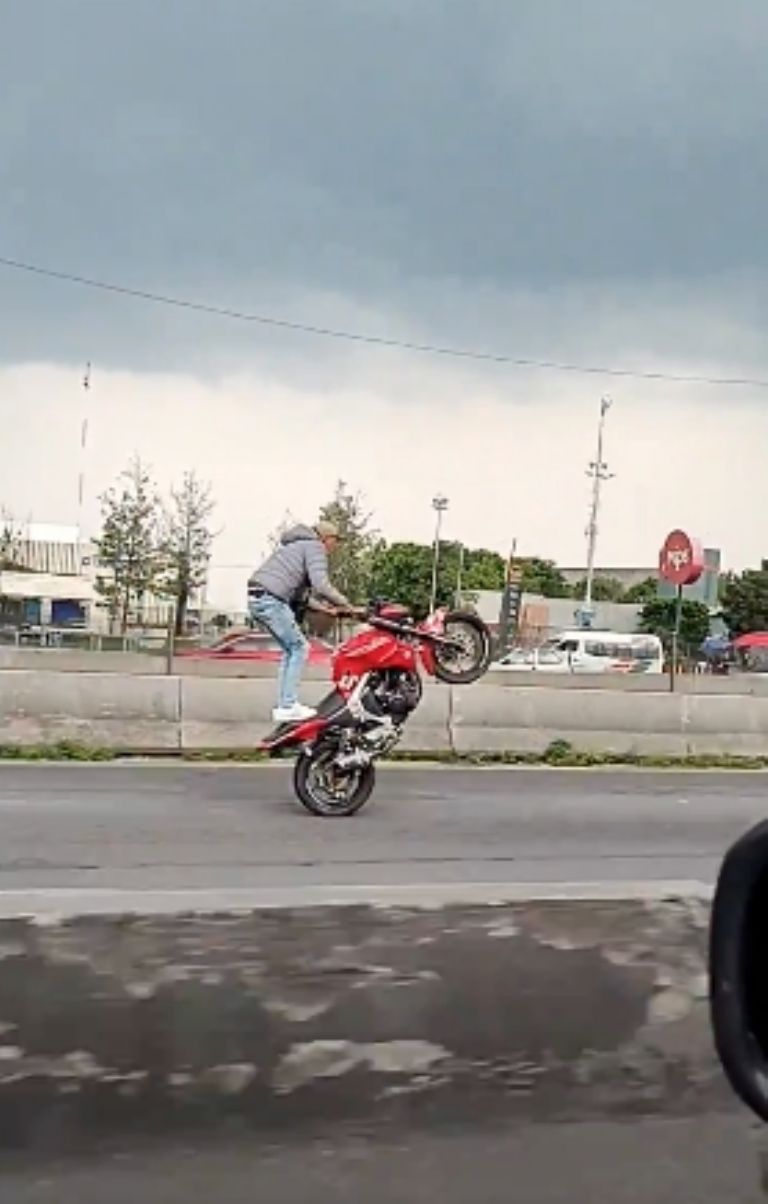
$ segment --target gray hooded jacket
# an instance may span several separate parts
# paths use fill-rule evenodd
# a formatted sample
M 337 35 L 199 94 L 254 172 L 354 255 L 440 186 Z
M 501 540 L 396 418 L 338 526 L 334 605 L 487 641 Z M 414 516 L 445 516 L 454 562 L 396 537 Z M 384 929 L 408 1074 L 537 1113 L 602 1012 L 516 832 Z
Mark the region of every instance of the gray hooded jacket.
M 249 588 L 259 588 L 289 604 L 296 603 L 308 589 L 335 606 L 348 608 L 351 604 L 330 582 L 328 571 L 328 560 L 325 548 L 314 529 L 304 525 L 298 525 L 282 534 L 280 545 L 251 576 L 248 582 Z

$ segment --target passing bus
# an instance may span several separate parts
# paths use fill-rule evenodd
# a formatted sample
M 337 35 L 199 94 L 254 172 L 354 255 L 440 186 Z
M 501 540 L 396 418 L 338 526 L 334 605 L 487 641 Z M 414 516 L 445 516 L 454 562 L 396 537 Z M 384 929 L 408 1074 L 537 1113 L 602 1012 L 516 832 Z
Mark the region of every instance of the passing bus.
M 664 667 L 664 654 L 660 638 L 651 634 L 631 634 L 593 629 L 575 629 L 561 632 L 546 642 L 545 648 L 555 650 L 566 658 L 570 671 L 574 673 L 599 673 L 608 672 L 654 674 L 662 674 Z

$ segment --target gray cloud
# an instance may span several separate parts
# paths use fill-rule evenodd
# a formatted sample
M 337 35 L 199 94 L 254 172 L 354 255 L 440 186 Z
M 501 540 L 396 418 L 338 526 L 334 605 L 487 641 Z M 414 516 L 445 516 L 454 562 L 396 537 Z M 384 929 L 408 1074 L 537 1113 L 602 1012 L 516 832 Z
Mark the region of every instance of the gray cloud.
M 129 5 L 98 0 L 0 0 L 0 253 L 144 287 L 308 320 L 465 342 L 538 355 L 683 355 L 686 362 L 761 361 L 754 337 L 768 296 L 767 184 L 768 10 L 762 0 L 682 0 L 652 6 L 630 0 L 527 0 L 507 6 L 492 0 L 218 0 L 132 0 Z M 211 365 L 258 350 L 277 361 L 288 352 L 327 365 L 336 354 L 313 341 L 231 327 L 216 320 L 170 313 L 0 271 L 1 358 L 85 358 L 139 366 Z

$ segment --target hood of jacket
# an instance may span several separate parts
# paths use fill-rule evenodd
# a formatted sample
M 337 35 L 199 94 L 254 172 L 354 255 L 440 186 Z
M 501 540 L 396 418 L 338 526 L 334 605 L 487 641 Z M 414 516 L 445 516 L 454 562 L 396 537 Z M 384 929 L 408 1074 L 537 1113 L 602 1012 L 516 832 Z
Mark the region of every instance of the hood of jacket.
M 305 541 L 309 540 L 314 541 L 318 541 L 318 535 L 314 529 L 304 524 L 298 524 L 282 534 L 280 541 L 281 545 L 286 545 L 301 541 Z

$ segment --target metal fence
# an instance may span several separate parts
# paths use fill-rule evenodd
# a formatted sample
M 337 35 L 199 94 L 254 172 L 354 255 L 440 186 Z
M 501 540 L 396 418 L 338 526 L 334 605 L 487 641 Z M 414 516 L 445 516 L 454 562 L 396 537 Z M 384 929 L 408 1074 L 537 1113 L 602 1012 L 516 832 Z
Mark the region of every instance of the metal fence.
M 155 632 L 131 632 L 124 635 L 114 635 L 73 628 L 59 628 L 42 626 L 0 628 L 0 646 L 20 649 L 29 648 L 65 649 L 75 651 L 112 652 L 162 652 L 168 647 L 168 633 L 162 630 Z M 186 640 L 176 642 L 181 645 L 196 645 L 199 640 Z

